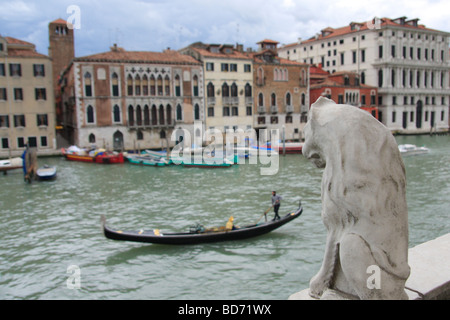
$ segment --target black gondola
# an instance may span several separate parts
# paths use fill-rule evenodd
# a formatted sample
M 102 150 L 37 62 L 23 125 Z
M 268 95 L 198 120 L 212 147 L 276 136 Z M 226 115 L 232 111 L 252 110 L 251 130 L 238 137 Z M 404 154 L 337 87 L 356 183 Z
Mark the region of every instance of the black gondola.
M 206 243 L 233 240 L 240 240 L 265 234 L 272 231 L 293 220 L 301 215 L 303 209 L 300 203 L 299 207 L 296 211 L 287 214 L 278 220 L 259 223 L 241 227 L 235 227 L 231 230 L 225 230 L 225 227 L 213 228 L 206 229 L 199 225 L 192 227 L 189 232 L 183 233 L 162 233 L 159 229 L 152 230 L 126 231 L 114 230 L 106 226 L 106 219 L 103 214 L 101 218 L 103 231 L 106 238 L 115 240 L 141 242 L 150 243 L 180 245 Z

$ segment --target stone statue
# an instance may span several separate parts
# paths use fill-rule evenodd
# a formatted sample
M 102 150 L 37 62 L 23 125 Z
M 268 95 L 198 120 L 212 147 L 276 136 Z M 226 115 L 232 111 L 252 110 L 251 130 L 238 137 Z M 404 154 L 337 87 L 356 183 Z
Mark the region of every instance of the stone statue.
M 347 298 L 360 299 L 408 299 L 404 289 L 410 270 L 407 260 L 408 248 L 408 228 L 405 168 L 396 141 L 388 129 L 370 114 L 353 106 L 336 104 L 331 100 L 321 97 L 311 106 L 309 120 L 304 129 L 305 141 L 302 154 L 319 168 L 324 168 L 321 188 L 322 218 L 327 230 L 326 248 L 320 271 L 310 281 L 310 296 L 323 299 Z

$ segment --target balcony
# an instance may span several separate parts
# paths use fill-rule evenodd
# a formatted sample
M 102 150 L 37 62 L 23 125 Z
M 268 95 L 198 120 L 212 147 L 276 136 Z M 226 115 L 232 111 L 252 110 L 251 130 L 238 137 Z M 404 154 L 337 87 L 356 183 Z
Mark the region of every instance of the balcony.
M 286 105 L 285 108 L 285 112 L 288 113 L 293 113 L 294 111 L 294 106 L 292 105 Z
M 271 107 L 270 105 L 270 112 L 273 113 L 277 113 L 278 111 L 278 107 L 276 105 L 272 105 Z
M 207 97 L 207 105 L 210 106 L 215 105 L 216 103 L 216 98 L 214 97 Z
M 257 112 L 260 113 L 265 113 L 266 111 L 266 110 L 265 106 L 257 106 Z
M 239 103 L 239 98 L 237 97 L 222 97 L 223 106 L 224 105 L 238 105 Z
M 148 120 L 142 121 L 138 121 L 128 120 L 127 123 L 127 128 L 131 130 L 145 129 L 162 128 L 168 128 L 175 127 L 175 120 L 170 119 L 172 120 L 167 121 L 167 120 L 163 121 L 163 123 L 160 123 L 160 121 L 146 121 Z
M 253 97 L 245 97 L 245 103 L 248 107 L 249 106 L 253 105 Z

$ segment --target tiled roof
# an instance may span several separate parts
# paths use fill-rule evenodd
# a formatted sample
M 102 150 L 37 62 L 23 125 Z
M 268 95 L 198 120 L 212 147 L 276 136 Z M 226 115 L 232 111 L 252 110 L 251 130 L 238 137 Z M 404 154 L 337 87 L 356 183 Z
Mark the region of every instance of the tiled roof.
M 206 49 L 194 47 L 192 49 L 199 53 L 201 56 L 206 57 L 220 58 L 241 59 L 250 59 L 247 55 L 236 50 L 231 50 L 231 53 L 225 53 L 223 50 L 219 52 L 212 52 Z
M 15 57 L 34 58 L 49 58 L 48 56 L 39 53 L 34 50 L 26 49 L 14 49 L 8 48 L 8 56 L 11 57 Z
M 371 29 L 375 24 L 374 18 L 370 21 L 359 23 L 353 22 L 348 25 L 343 27 L 337 28 L 328 27 L 322 30 L 321 29 L 322 33 L 303 41 L 289 44 L 282 47 L 286 48 L 294 46 L 301 44 L 304 44 L 316 41 L 328 39 L 344 35 L 358 32 L 358 29 L 353 27 L 358 26 L 360 31 Z M 380 21 L 381 21 L 380 26 L 394 26 L 403 27 L 415 30 L 421 30 L 438 31 L 433 29 L 427 28 L 423 25 L 417 24 L 417 26 L 411 25 L 407 23 L 401 24 L 394 21 L 395 19 L 385 18 L 381 18 Z
M 265 43 L 278 44 L 279 42 L 273 40 L 267 39 L 260 41 L 256 44 L 263 43 Z
M 166 50 L 163 52 L 137 51 L 126 51 L 122 49 L 118 49 L 110 51 L 86 56 L 82 57 L 78 57 L 73 60 L 78 61 L 101 62 L 105 61 L 112 62 L 122 62 L 145 63 L 164 63 L 187 64 L 192 64 L 201 65 L 201 63 L 189 56 L 181 54 L 179 52 L 172 50 Z
M 22 45 L 33 46 L 34 48 L 34 44 L 18 39 L 11 37 L 6 36 L 3 38 L 5 38 L 8 44 L 17 44 Z
M 268 49 L 263 51 L 257 52 L 247 53 L 248 57 L 253 59 L 255 63 L 260 63 L 262 64 L 269 63 L 261 58 L 261 57 L 264 53 L 268 52 L 274 54 L 272 50 Z M 305 66 L 308 64 L 299 62 L 286 59 L 280 57 L 275 55 L 274 59 L 275 59 L 280 62 L 279 63 L 279 64 L 288 65 Z
M 60 18 L 58 19 L 57 19 L 49 23 L 56 24 L 67 24 L 67 21 L 64 20 Z

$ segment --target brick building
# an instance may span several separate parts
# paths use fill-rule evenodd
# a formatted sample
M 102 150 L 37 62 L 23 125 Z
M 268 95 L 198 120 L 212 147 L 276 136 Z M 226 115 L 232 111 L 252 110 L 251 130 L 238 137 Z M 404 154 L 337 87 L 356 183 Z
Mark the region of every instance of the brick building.
M 171 50 L 160 52 L 136 51 L 127 51 L 114 45 L 110 51 L 87 56 L 75 58 L 63 74 L 61 82 L 64 133 L 70 144 L 75 144 L 82 147 L 94 144 L 100 147 L 117 150 L 128 150 L 150 148 L 164 148 L 175 145 L 175 141 L 171 141 L 171 133 L 177 129 L 185 129 L 192 133 L 195 115 L 204 107 L 203 88 L 203 72 L 201 63 L 190 57 Z
M 355 72 L 350 72 L 342 71 L 329 74 L 319 67 L 315 66 L 311 68 L 311 79 L 310 92 L 311 103 L 315 102 L 320 96 L 324 96 L 340 104 L 349 104 L 367 111 L 371 113 L 374 117 L 378 119 L 378 88 L 364 84 L 360 82 L 359 74 Z
M 285 59 L 278 56 L 277 48 L 278 42 L 266 39 L 258 43 L 259 47 L 257 52 L 248 53 L 253 61 L 254 104 L 255 104 L 254 128 L 258 131 L 261 129 L 285 129 L 285 138 L 288 140 L 299 140 L 302 138 L 301 133 L 307 121 L 307 114 L 310 100 L 308 92 L 309 78 L 309 65 Z

